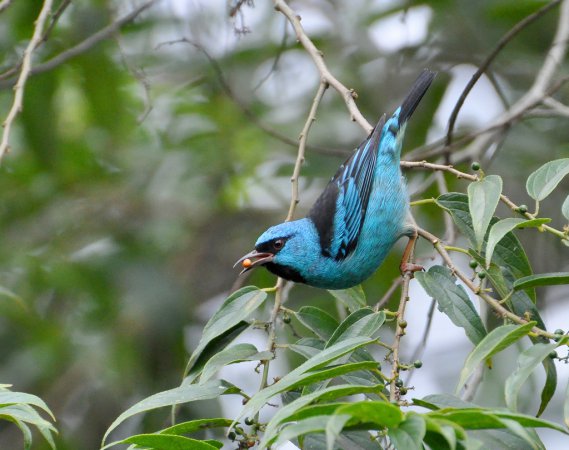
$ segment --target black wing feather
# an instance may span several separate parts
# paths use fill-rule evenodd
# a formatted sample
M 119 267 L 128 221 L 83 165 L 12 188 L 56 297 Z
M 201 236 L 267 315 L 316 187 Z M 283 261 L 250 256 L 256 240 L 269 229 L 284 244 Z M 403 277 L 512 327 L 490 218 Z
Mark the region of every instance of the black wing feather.
M 385 122 L 385 114 L 380 120 L 370 135 L 346 161 L 338 170 L 316 202 L 310 211 L 308 216 L 314 223 L 319 234 L 322 254 L 340 259 L 347 257 L 356 246 L 365 216 L 373 183 L 375 167 L 377 160 L 379 142 Z M 335 231 L 334 222 L 337 210 L 337 200 L 341 192 L 344 196 L 343 206 L 345 210 L 345 230 L 344 237 L 336 254 L 331 254 Z

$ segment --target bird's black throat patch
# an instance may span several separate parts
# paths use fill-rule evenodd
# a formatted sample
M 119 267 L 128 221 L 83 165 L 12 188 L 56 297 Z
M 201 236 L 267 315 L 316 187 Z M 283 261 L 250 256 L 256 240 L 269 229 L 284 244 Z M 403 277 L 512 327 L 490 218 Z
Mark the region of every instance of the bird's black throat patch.
M 298 283 L 306 283 L 306 281 L 298 271 L 292 268 L 271 262 L 264 264 L 264 265 L 270 272 L 284 279 Z

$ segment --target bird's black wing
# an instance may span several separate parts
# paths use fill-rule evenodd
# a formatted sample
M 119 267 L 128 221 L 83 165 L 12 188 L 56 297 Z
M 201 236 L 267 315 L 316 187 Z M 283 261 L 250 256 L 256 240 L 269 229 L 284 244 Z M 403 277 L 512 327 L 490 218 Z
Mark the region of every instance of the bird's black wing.
M 319 235 L 322 254 L 337 259 L 342 259 L 348 256 L 356 246 L 364 220 L 372 188 L 380 138 L 385 122 L 385 116 L 383 116 L 369 137 L 358 148 L 339 169 L 315 203 L 308 215 L 315 225 Z

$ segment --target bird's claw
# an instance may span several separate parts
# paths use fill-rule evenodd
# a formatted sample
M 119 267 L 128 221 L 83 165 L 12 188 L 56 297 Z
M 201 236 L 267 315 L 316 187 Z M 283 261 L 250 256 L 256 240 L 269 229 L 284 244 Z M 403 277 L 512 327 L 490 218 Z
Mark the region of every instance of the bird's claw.
M 412 263 L 406 262 L 402 262 L 400 265 L 400 270 L 402 275 L 404 275 L 409 272 L 411 274 L 411 278 L 413 278 L 414 271 L 415 272 L 420 271 L 424 271 L 424 267 L 420 265 Z

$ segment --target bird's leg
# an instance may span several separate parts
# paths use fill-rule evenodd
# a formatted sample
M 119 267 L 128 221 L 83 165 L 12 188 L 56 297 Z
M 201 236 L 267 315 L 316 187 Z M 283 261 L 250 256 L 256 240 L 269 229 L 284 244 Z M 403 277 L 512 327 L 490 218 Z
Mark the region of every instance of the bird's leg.
M 418 237 L 418 233 L 416 229 L 417 228 L 413 228 L 413 232 L 410 236 L 406 247 L 404 251 L 400 266 L 400 270 L 402 274 L 409 272 L 412 274 L 417 271 L 425 270 L 423 266 L 409 262 L 416 242 Z

